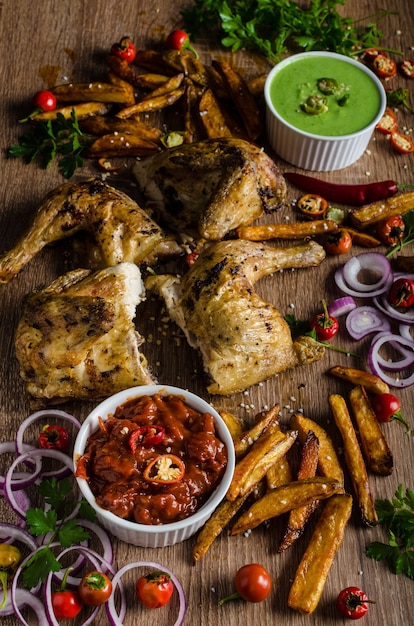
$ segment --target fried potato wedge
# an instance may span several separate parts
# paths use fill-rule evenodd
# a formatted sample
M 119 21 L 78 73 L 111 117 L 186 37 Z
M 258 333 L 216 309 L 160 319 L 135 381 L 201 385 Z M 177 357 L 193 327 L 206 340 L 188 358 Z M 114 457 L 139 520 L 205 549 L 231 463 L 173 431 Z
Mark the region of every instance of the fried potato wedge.
M 236 229 L 237 238 L 253 241 L 261 241 L 273 239 L 277 239 L 298 240 L 332 232 L 338 229 L 338 224 L 333 220 L 326 219 L 322 220 L 315 220 L 307 222 L 269 224 L 246 226 L 242 226 Z
M 228 125 L 219 103 L 212 90 L 210 89 L 206 89 L 200 99 L 199 106 L 199 115 L 205 131 L 207 138 L 213 139 L 215 138 L 232 137 L 232 131 Z
M 381 245 L 381 241 L 372 235 L 364 232 L 359 231 L 353 228 L 347 227 L 346 230 L 351 236 L 353 244 L 358 245 L 362 247 L 369 248 L 373 248 L 377 247 Z
M 111 104 L 96 102 L 82 102 L 84 103 L 73 104 L 63 107 L 59 107 L 52 111 L 42 112 L 32 116 L 29 118 L 34 122 L 39 121 L 43 122 L 56 119 L 59 113 L 66 119 L 70 119 L 71 118 L 73 110 L 76 115 L 77 119 L 80 120 L 98 115 L 103 116 L 111 110 Z
M 108 82 L 91 82 L 89 83 L 69 83 L 56 86 L 51 90 L 54 94 L 58 103 L 79 102 L 94 102 L 128 104 L 130 97 L 130 93 L 123 88 Z
M 206 137 L 200 116 L 199 106 L 201 94 L 199 89 L 190 79 L 186 79 L 186 88 L 183 100 L 184 100 L 184 143 L 193 143 Z
M 402 215 L 414 209 L 414 192 L 409 192 L 401 193 L 384 200 L 379 201 L 365 205 L 351 212 L 350 217 L 351 225 L 358 230 L 364 230 L 391 216 Z
M 264 432 L 270 426 L 275 430 L 280 430 L 279 413 L 280 408 L 279 405 L 274 405 L 271 409 L 259 413 L 256 416 L 255 424 L 247 430 L 243 431 L 242 435 L 234 442 L 235 448 L 236 458 L 240 458 L 242 456 L 250 449 L 252 445 Z
M 182 97 L 185 92 L 184 86 L 168 92 L 158 96 L 151 97 L 147 97 L 141 100 L 132 106 L 123 108 L 117 113 L 117 117 L 124 119 L 136 114 L 162 110 L 174 104 Z
M 344 484 L 344 474 L 332 441 L 325 429 L 314 421 L 300 413 L 296 413 L 291 416 L 290 423 L 291 428 L 298 431 L 298 437 L 300 442 L 304 445 L 309 431 L 313 431 L 319 441 L 318 460 L 318 472 L 323 476 L 334 478 Z
M 371 393 L 376 394 L 389 393 L 389 388 L 388 384 L 382 381 L 378 376 L 359 369 L 340 366 L 335 366 L 329 369 L 329 374 L 337 377 L 354 385 L 361 385 L 367 389 Z
M 375 508 L 374 501 L 371 491 L 366 466 L 364 460 L 354 427 L 344 398 L 338 394 L 331 394 L 329 397 L 329 402 L 334 418 L 336 424 L 343 440 L 345 461 L 350 475 L 357 501 L 361 517 L 363 523 L 370 526 L 374 526 L 378 524 L 378 516 Z
M 227 61 L 221 60 L 213 60 L 212 65 L 218 72 L 222 79 L 224 84 L 228 91 L 231 99 L 241 118 L 246 129 L 248 140 L 255 141 L 263 133 L 263 124 L 261 115 L 255 100 L 251 93 L 247 84 L 244 79 Z
M 162 55 L 164 60 L 169 66 L 177 71 L 182 72 L 190 79 L 199 86 L 212 89 L 218 98 L 226 97 L 227 93 L 220 76 L 216 70 L 211 66 L 205 64 L 195 57 L 191 52 L 184 50 L 179 51 L 175 50 L 165 50 Z
M 167 80 L 168 80 L 168 76 L 164 73 L 139 73 L 135 65 L 131 64 L 115 55 L 107 55 L 106 62 L 109 67 L 111 72 L 122 80 L 134 87 L 140 89 L 153 89 L 159 86 Z
M 89 148 L 88 153 L 88 158 L 117 157 L 141 157 L 151 155 L 161 150 L 160 146 L 154 142 L 143 139 L 135 135 L 124 133 L 122 134 L 114 133 L 99 136 L 92 144 Z
M 264 88 L 268 73 L 265 73 L 247 80 L 247 85 L 250 92 L 255 98 L 259 98 L 264 96 Z
M 308 520 L 314 511 L 319 506 L 319 501 L 315 500 L 312 503 L 292 510 L 289 514 L 286 529 L 283 537 L 279 545 L 278 551 L 282 552 L 287 549 L 302 535 Z M 300 463 L 297 477 L 299 480 L 307 478 L 313 478 L 316 474 L 318 463 L 319 445 L 319 441 L 314 432 L 310 430 L 302 447 Z
M 267 490 L 270 490 L 293 481 L 293 473 L 291 464 L 289 459 L 287 455 L 286 455 L 276 461 L 269 469 L 266 473 L 266 482 Z
M 309 615 L 316 609 L 320 599 L 330 570 L 335 557 L 342 544 L 346 527 L 352 511 L 352 497 L 347 494 L 337 494 L 331 496 L 326 502 L 322 513 L 317 523 L 312 536 L 296 571 L 294 580 L 288 596 L 288 606 L 302 614 Z
M 239 440 L 243 433 L 244 427 L 244 423 L 242 419 L 229 412 L 225 410 L 220 410 L 220 415 L 225 423 L 232 437 L 233 441 Z
M 82 131 L 93 135 L 102 135 L 114 133 L 133 135 L 156 143 L 160 143 L 160 139 L 164 133 L 162 129 L 156 127 L 134 119 L 121 119 L 114 116 L 107 116 L 97 115 L 86 118 L 81 124 Z
M 148 49 L 143 49 L 141 50 L 137 50 L 134 61 L 134 65 L 148 70 L 149 72 L 163 74 L 170 76 L 176 73 L 176 69 L 169 62 L 163 58 L 162 54 L 154 50 Z
M 282 485 L 266 493 L 261 499 L 257 501 L 245 512 L 240 517 L 231 529 L 231 535 L 239 534 L 256 527 L 262 523 L 274 517 L 277 517 L 294 509 L 311 503 L 315 500 L 323 500 L 343 491 L 343 484 L 337 480 L 318 476 L 313 478 L 305 479 L 294 481 L 286 485 Z
M 357 429 L 361 448 L 367 465 L 370 470 L 375 473 L 384 476 L 391 475 L 393 471 L 393 456 L 386 439 L 375 415 L 370 405 L 368 397 L 364 387 L 359 385 L 353 388 L 349 393 L 349 400 Z
M 142 98 L 143 101 L 165 95 L 180 88 L 183 83 L 185 77 L 184 73 L 179 73 L 169 78 L 163 83 L 162 83 L 149 92 L 149 93 Z

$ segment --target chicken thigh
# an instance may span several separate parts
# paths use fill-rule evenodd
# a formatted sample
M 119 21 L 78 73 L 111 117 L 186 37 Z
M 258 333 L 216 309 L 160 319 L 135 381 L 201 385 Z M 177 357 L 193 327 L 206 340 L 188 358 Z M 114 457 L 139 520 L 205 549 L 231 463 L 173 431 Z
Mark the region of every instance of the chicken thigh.
M 286 196 L 286 184 L 274 161 L 259 147 L 244 140 L 231 138 L 227 139 L 210 139 L 169 149 L 141 160 L 133 166 L 133 173 L 145 197 L 162 216 L 168 226 L 181 233 L 186 233 L 196 238 L 219 240 L 236 227 L 249 224 L 266 212 L 271 212 L 279 208 Z
M 15 336 L 15 348 L 21 375 L 31 396 L 46 401 L 63 401 L 71 398 L 92 399 L 110 395 L 120 390 L 137 385 L 153 383 L 154 379 L 147 366 L 147 361 L 139 349 L 143 341 L 134 324 L 137 306 L 144 298 L 145 291 L 139 268 L 133 263 L 123 263 L 92 273 L 88 270 L 74 270 L 60 277 L 44 289 L 35 291 L 27 296 Z
M 165 246 L 165 236 L 160 228 L 135 201 L 122 191 L 116 189 L 99 179 L 95 179 L 85 182 L 64 184 L 51 191 L 44 199 L 38 208 L 33 222 L 28 231 L 12 249 L 0 257 L 0 283 L 8 283 L 45 245 L 71 236 L 81 231 L 87 231 L 92 239 L 89 251 L 89 267 L 96 268 L 109 267 L 121 262 L 131 262 L 139 264 L 149 256 Z
M 277 248 L 258 243 L 240 240 L 230 240 L 211 244 L 205 249 L 187 273 L 181 277 L 173 275 L 151 275 L 145 281 L 146 288 L 163 297 L 170 316 L 183 331 L 190 345 L 200 351 L 205 371 L 212 381 L 207 388 L 209 393 L 225 395 L 239 392 L 280 372 L 322 358 L 325 348 L 310 337 L 302 337 L 293 342 L 288 325 L 274 305 L 261 299 L 252 287 L 259 278 L 285 268 L 314 266 L 320 264 L 325 257 L 324 249 L 313 240 L 286 248 Z

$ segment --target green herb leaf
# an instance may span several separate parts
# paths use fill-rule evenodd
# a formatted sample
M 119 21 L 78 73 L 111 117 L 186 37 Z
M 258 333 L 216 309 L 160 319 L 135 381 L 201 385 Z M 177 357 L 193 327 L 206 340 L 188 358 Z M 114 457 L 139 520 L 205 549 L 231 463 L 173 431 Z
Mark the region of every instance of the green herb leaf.
M 74 544 L 85 540 L 89 538 L 89 533 L 79 526 L 76 519 L 72 519 L 65 522 L 57 531 L 57 537 L 63 549 L 69 547 Z
M 48 572 L 60 572 L 61 566 L 55 557 L 52 551 L 48 546 L 45 546 L 38 550 L 27 562 L 23 570 L 23 583 L 25 588 L 30 589 L 35 587 L 40 582 L 38 581 L 45 582 Z
M 50 532 L 54 532 L 56 529 L 57 515 L 56 511 L 52 509 L 45 511 L 39 508 L 29 508 L 26 513 L 26 520 L 31 533 L 36 536 L 44 535 Z

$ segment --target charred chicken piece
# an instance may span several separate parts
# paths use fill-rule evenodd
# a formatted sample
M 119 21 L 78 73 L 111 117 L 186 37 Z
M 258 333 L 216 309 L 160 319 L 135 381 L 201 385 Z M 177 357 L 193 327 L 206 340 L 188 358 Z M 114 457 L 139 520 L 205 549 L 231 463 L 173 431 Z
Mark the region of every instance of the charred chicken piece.
M 264 213 L 277 210 L 286 197 L 286 184 L 274 161 L 259 147 L 244 140 L 230 138 L 226 139 L 210 139 L 169 149 L 137 162 L 133 167 L 133 173 L 145 197 L 160 214 L 168 226 L 181 233 L 187 233 L 196 238 L 211 240 L 221 240 L 228 233 L 239 226 L 249 224 Z
M 317 360 L 323 356 L 325 348 L 310 337 L 303 337 L 294 342 L 287 324 L 274 305 L 261 299 L 255 292 L 253 286 L 258 279 L 282 269 L 295 267 L 302 268 L 319 265 L 326 256 L 323 248 L 313 241 L 286 248 L 276 248 L 258 243 L 238 240 L 231 240 L 212 244 L 203 251 L 189 271 L 182 277 L 167 275 L 148 276 L 145 283 L 146 288 L 158 294 L 165 302 L 170 316 L 183 331 L 190 345 L 200 351 L 205 370 L 212 382 L 207 388 L 209 393 L 225 395 L 242 391 L 285 370 Z
M 58 278 L 47 287 L 33 292 L 26 297 L 21 318 L 16 329 L 15 348 L 21 375 L 31 396 L 46 401 L 62 401 L 70 399 L 92 399 L 108 396 L 122 389 L 136 385 L 152 383 L 154 379 L 147 366 L 146 358 L 138 351 L 143 341 L 134 324 L 137 304 L 143 300 L 145 292 L 139 268 L 133 263 L 121 263 L 112 268 L 107 268 L 92 274 L 89 270 L 74 270 Z
M 50 192 L 43 200 L 38 208 L 33 222 L 28 231 L 12 249 L 0 258 L 0 283 L 7 283 L 43 248 L 50 243 L 69 237 L 81 231 L 89 232 L 92 242 L 89 254 L 89 268 L 98 268 L 109 267 L 121 262 L 141 263 L 150 255 L 156 254 L 156 248 L 162 249 L 165 244 L 165 236 L 160 228 L 135 201 L 122 191 L 116 189 L 99 179 L 85 182 L 63 184 Z

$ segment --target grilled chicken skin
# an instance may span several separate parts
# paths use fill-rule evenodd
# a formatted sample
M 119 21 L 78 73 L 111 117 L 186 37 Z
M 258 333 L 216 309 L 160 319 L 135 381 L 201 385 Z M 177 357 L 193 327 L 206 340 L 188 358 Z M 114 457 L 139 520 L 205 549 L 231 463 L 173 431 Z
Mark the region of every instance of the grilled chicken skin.
M 286 197 L 286 184 L 274 161 L 259 147 L 244 140 L 230 138 L 226 139 L 210 139 L 169 149 L 148 157 L 134 164 L 132 171 L 146 199 L 159 212 L 168 226 L 179 232 L 187 233 L 195 237 L 210 240 L 219 240 L 236 227 L 249 224 L 264 213 L 277 210 Z
M 326 257 L 323 248 L 313 241 L 286 248 L 276 248 L 253 242 L 236 240 L 212 243 L 203 251 L 189 271 L 181 278 L 174 275 L 150 275 L 145 282 L 146 288 L 154 292 L 164 300 L 170 316 L 183 331 L 190 345 L 200 351 L 204 368 L 212 383 L 207 387 L 208 393 L 226 395 L 242 391 L 285 370 L 317 360 L 323 356 L 325 348 L 309 337 L 303 337 L 293 343 L 289 327 L 274 305 L 261 299 L 255 292 L 253 286 L 259 278 L 285 268 L 316 266 Z
M 139 268 L 133 263 L 121 263 L 112 268 L 107 268 L 92 274 L 89 270 L 74 270 L 60 277 L 47 287 L 33 292 L 26 297 L 21 318 L 16 329 L 15 348 L 21 375 L 31 397 L 45 401 L 63 401 L 71 398 L 92 399 L 110 395 L 127 387 L 155 382 L 146 360 L 139 350 L 143 340 L 134 324 L 137 305 L 144 299 L 145 291 Z
M 165 236 L 160 228 L 132 198 L 99 179 L 85 182 L 63 184 L 50 192 L 39 205 L 33 222 L 28 231 L 12 249 L 0 257 L 0 283 L 7 283 L 45 246 L 55 241 L 69 237 L 81 231 L 87 231 L 92 239 L 89 251 L 89 267 L 95 268 L 109 267 L 121 262 L 131 262 L 139 264 L 156 251 L 157 247 L 161 250 L 165 243 Z

